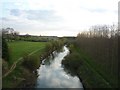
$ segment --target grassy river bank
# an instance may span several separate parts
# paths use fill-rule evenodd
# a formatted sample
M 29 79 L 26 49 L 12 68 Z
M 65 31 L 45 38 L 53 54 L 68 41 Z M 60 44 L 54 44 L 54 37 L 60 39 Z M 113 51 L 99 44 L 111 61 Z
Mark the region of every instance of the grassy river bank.
M 8 42 L 9 52 L 10 57 L 9 61 L 7 61 L 3 60 L 3 77 L 4 75 L 4 74 L 8 72 L 14 63 L 15 62 L 17 62 L 16 65 L 15 69 L 5 77 L 4 76 L 2 83 L 3 81 L 3 88 L 13 88 L 17 87 L 20 83 L 24 81 L 24 82 L 28 82 L 29 80 L 29 78 L 31 78 L 31 82 L 33 82 L 35 79 L 34 75 L 35 76 L 30 69 L 24 67 L 24 65 L 22 64 L 24 60 L 23 57 L 20 61 L 20 58 L 33 52 L 33 54 L 28 57 L 33 57 L 33 56 L 37 58 L 39 58 L 39 56 L 43 51 L 45 47 L 45 45 L 48 43 L 42 42 L 35 42 L 19 41 L 15 41 L 13 42 Z M 37 52 L 34 52 L 35 51 Z
M 79 77 L 83 84 L 85 88 L 112 88 L 111 84 L 106 80 L 108 79 L 104 78 L 104 76 L 99 72 L 97 70 L 98 67 L 95 68 L 94 65 L 96 63 L 91 64 L 92 62 L 91 63 L 91 58 L 88 56 L 83 52 L 82 51 L 80 48 L 74 45 L 70 45 L 69 47 L 70 51 L 70 54 L 67 56 L 65 58 L 62 62 L 62 63 L 64 66 L 66 70 L 67 68 L 68 72 L 69 73 L 74 76 L 75 75 L 77 75 Z
M 10 60 L 8 61 L 3 60 L 3 76 L 8 72 L 10 72 L 7 76 L 3 77 L 3 82 L 2 80 L 3 86 L 3 88 L 24 88 L 28 87 L 29 88 L 33 88 L 35 84 L 37 77 L 36 69 L 39 68 L 40 65 L 43 59 L 50 55 L 54 50 L 58 50 L 63 46 L 63 42 L 61 41 L 44 42 L 37 42 L 21 41 L 13 41 L 15 42 L 10 42 L 8 43 L 10 54 Z M 10 73 L 11 67 L 14 67 L 11 72 Z

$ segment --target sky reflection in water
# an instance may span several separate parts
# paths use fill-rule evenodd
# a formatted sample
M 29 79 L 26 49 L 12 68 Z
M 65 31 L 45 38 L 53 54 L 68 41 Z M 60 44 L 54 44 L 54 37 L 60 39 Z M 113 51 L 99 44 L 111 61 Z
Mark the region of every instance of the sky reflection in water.
M 46 65 L 41 65 L 39 69 L 37 70 L 38 72 L 38 76 L 39 74 L 37 81 L 36 87 L 39 88 L 82 88 L 82 85 L 78 77 L 74 76 L 76 77 L 74 77 L 70 75 L 65 72 L 63 67 L 61 67 L 61 62 L 68 53 L 69 55 L 69 51 L 64 45 L 64 51 L 59 53 L 54 53 L 55 58 L 54 56 L 54 58 L 50 57 L 49 59 L 51 60 L 48 60 L 50 62 L 47 62 L 47 59 L 44 63 L 47 63 L 47 65 L 45 64 Z

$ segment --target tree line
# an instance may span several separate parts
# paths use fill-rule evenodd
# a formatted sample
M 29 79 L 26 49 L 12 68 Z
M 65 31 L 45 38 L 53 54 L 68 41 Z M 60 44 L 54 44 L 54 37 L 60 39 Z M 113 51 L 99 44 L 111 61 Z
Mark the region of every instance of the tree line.
M 2 28 L 2 35 L 7 41 L 18 40 L 19 32 L 14 30 L 15 29 L 11 28 L 7 27 L 9 28 Z
M 91 60 L 94 64 L 94 65 L 98 67 L 97 70 L 115 86 L 117 82 L 118 78 L 118 42 L 120 42 L 120 41 L 118 41 L 119 34 L 118 33 L 118 27 L 115 25 L 95 25 L 97 26 L 92 26 L 89 30 L 89 31 L 82 32 L 77 35 L 76 43 L 75 44 L 84 52 L 88 55 L 90 56 Z M 111 78 L 110 80 L 108 79 Z
M 20 33 L 12 28 L 8 27 L 9 28 L 2 28 L 2 36 L 7 42 L 18 41 L 25 41 L 38 42 L 50 42 L 48 41 L 57 39 L 58 38 L 53 36 L 49 37 L 45 36 L 46 37 L 39 35 L 41 36 L 35 36 L 27 34 L 23 35 L 20 35 Z M 52 39 L 52 37 L 53 37 L 53 38 Z

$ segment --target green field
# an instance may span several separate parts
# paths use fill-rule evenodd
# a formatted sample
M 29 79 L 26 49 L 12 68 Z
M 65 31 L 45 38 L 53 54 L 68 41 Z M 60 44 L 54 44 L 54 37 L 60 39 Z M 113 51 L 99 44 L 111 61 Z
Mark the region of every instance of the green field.
M 26 54 L 30 54 L 30 53 L 35 51 L 38 50 L 42 51 L 45 47 L 46 43 L 47 42 L 34 42 L 20 41 L 17 41 L 13 42 L 8 42 L 9 49 L 10 53 L 10 61 L 11 65 L 14 61 L 18 60 L 18 59 Z
M 35 42 L 19 41 L 16 41 L 12 42 L 8 42 L 8 44 L 10 51 L 10 59 L 8 65 L 9 63 L 11 68 L 11 65 L 21 57 L 22 57 L 27 54 L 29 54 L 37 50 L 38 51 L 34 53 L 31 55 L 38 57 L 44 52 L 45 47 L 47 43 L 48 42 Z M 32 78 L 28 80 L 32 80 L 29 82 L 34 82 L 35 79 L 36 81 L 34 74 L 29 71 L 29 70 L 24 67 L 23 67 L 21 63 L 17 63 L 16 67 L 9 75 L 4 78 L 2 82 L 3 84 L 3 88 L 14 88 L 18 86 L 16 85 L 19 85 L 23 80 L 27 78 Z

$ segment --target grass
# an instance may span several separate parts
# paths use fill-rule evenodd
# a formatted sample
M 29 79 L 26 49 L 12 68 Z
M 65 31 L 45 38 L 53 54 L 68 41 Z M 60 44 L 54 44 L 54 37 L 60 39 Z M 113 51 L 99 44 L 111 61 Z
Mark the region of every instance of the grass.
M 67 70 L 73 70 L 75 71 L 72 73 L 76 72 L 76 75 L 81 79 L 83 84 L 85 88 L 110 88 L 112 87 L 106 79 L 106 78 L 101 75 L 101 73 L 99 73 L 97 69 L 99 68 L 94 64 L 96 63 L 92 62 L 91 58 L 85 54 L 79 49 L 81 48 L 76 47 L 72 47 L 72 50 L 70 47 L 70 49 L 72 53 L 65 58 L 65 60 L 66 60 L 68 61 L 63 61 L 63 64 L 68 66 L 70 67 L 65 67 L 69 69 Z M 80 64 L 76 64 L 74 63 L 76 59 L 80 61 L 82 62 Z M 75 64 L 74 66 L 78 67 L 74 70 L 73 68 L 73 67 L 73 63 Z M 74 58 L 77 56 L 73 56 L 76 54 L 74 53 L 79 54 L 77 58 Z M 72 55 L 73 57 L 73 58 L 71 57 Z
M 10 60 L 9 62 L 11 66 L 16 60 L 17 60 L 21 57 L 22 57 L 27 54 L 29 54 L 37 50 L 39 50 L 31 55 L 39 58 L 41 57 L 39 56 L 43 53 L 47 42 L 35 42 L 19 41 L 15 41 L 13 42 L 8 42 L 8 44 L 10 51 Z M 22 83 L 24 79 L 28 80 L 32 80 L 27 82 L 33 82 L 33 84 L 35 79 L 36 81 L 35 76 L 35 75 L 29 71 L 29 70 L 24 67 L 23 66 L 21 62 L 17 63 L 16 67 L 9 75 L 5 77 L 2 81 L 3 88 L 13 88 L 17 87 L 20 83 Z
M 31 83 L 35 83 L 33 82 L 37 79 L 34 79 L 37 77 L 33 74 L 35 73 L 32 73 L 27 69 L 22 66 L 18 65 L 17 66 L 16 68 L 15 68 L 13 72 L 12 72 L 2 80 L 2 87 L 5 88 L 14 88 L 18 87 L 21 83 L 24 83 L 24 80 L 30 80 Z
M 8 44 L 10 52 L 10 64 L 14 64 L 12 63 L 17 60 L 21 57 L 26 54 L 28 54 L 36 50 L 40 49 L 39 52 L 41 52 L 45 47 L 46 43 L 44 42 L 32 42 L 20 41 L 17 41 L 13 42 L 8 42 Z
M 97 75 L 99 75 L 97 76 L 103 78 L 102 81 L 103 79 L 104 83 L 107 83 L 105 84 L 112 88 L 116 88 L 118 84 L 117 81 L 118 83 L 117 78 L 116 76 L 112 76 L 108 73 L 103 71 L 103 69 L 102 69 L 93 61 L 91 57 L 84 52 L 79 48 L 76 49 L 76 50 L 79 54 L 80 52 L 80 54 L 83 58 L 84 64 L 85 62 L 87 66 Z
M 33 86 L 31 84 L 34 84 L 36 81 L 36 74 L 32 72 L 30 68 L 28 67 L 26 68 L 23 63 L 25 62 L 23 61 L 28 59 L 25 59 L 25 55 L 26 56 L 30 57 L 30 60 L 34 60 L 36 62 L 34 63 L 31 64 L 28 60 L 28 64 L 31 68 L 31 65 L 34 64 L 36 66 L 35 64 L 40 65 L 42 59 L 48 57 L 45 55 L 49 55 L 52 50 L 54 50 L 54 47 L 57 49 L 60 45 L 63 45 L 59 43 L 55 43 L 55 46 L 54 43 L 48 42 L 35 42 L 19 41 L 14 41 L 12 42 L 8 42 L 8 44 L 10 52 L 10 61 L 7 63 L 10 63 L 8 68 L 15 62 L 18 60 L 20 59 L 18 58 L 24 57 L 24 59 L 17 63 L 16 68 L 10 73 L 9 74 L 9 75 L 4 78 L 3 79 L 3 88 L 15 88 L 21 86 L 22 84 L 24 88 L 27 84 L 30 84 L 29 86 Z M 40 60 L 39 61 L 38 63 L 36 59 Z M 49 46 L 47 47 L 46 47 L 47 45 Z M 33 53 L 34 51 L 36 53 Z M 31 54 L 32 52 L 32 55 L 29 54 Z M 50 44 L 50 47 L 49 45 Z
M 18 65 L 13 72 L 12 72 L 2 80 L 2 87 L 5 88 L 13 88 L 17 86 L 17 84 L 21 81 L 19 80 L 15 80 L 16 76 L 17 78 L 22 76 L 22 72 L 20 67 Z

